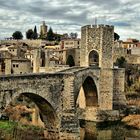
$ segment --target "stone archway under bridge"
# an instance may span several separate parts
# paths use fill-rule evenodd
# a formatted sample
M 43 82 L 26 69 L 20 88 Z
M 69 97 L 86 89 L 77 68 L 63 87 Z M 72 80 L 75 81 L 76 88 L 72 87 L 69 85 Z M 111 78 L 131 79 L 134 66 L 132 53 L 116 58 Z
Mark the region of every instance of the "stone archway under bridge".
M 32 93 L 26 92 L 20 94 L 10 101 L 10 102 L 5 109 L 5 113 L 8 115 L 10 120 L 18 121 L 24 124 L 33 125 L 45 128 L 49 130 L 53 129 L 57 129 L 58 127 L 58 118 L 56 113 L 51 104 L 45 99 L 39 95 Z
M 79 117 L 79 119 L 91 121 L 96 121 L 97 111 L 99 107 L 98 91 L 97 86 L 98 86 L 98 82 L 97 77 L 94 77 L 94 78 L 90 76 L 86 76 L 88 77 L 85 77 L 82 83 L 80 88 L 79 89 L 79 93 L 76 101 L 76 105 L 78 109 Z

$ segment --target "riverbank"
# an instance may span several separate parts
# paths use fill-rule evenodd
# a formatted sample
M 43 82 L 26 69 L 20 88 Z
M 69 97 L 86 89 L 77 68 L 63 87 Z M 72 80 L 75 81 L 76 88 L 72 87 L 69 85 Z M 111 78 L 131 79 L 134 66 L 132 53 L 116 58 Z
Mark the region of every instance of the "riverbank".
M 131 127 L 133 127 L 137 129 L 140 129 L 140 93 L 136 92 L 130 92 L 126 93 L 127 109 L 128 107 L 127 112 L 128 113 L 122 120 L 122 122 Z
M 44 130 L 41 128 L 35 126 L 25 125 L 20 124 L 16 122 L 6 121 L 0 121 L 0 139 L 7 140 L 35 140 L 33 139 L 40 140 L 45 140 L 44 137 Z
M 122 123 L 123 122 L 129 126 L 139 129 L 140 129 L 140 115 L 130 115 L 125 117 L 122 119 Z

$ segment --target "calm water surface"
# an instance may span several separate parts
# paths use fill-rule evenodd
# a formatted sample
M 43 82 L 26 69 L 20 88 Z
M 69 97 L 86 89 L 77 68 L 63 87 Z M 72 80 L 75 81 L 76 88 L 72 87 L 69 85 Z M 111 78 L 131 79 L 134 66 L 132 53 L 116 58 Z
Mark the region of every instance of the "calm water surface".
M 85 122 L 83 123 L 83 122 L 81 123 L 80 140 L 140 140 L 140 130 L 139 130 L 125 126 L 123 126 L 125 125 L 119 122 L 111 123 L 109 123 L 105 122 L 107 123 L 98 124 L 91 122 Z

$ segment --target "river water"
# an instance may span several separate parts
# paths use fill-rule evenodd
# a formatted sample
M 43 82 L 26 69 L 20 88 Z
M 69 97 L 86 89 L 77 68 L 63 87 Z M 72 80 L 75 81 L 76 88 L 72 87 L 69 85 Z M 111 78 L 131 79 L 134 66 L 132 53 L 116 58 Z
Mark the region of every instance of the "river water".
M 106 123 L 97 123 L 99 124 L 92 122 L 83 122 L 85 123 L 81 123 L 80 140 L 140 140 L 140 130 L 134 129 L 136 128 L 131 128 L 119 122 L 110 123 L 104 122 Z

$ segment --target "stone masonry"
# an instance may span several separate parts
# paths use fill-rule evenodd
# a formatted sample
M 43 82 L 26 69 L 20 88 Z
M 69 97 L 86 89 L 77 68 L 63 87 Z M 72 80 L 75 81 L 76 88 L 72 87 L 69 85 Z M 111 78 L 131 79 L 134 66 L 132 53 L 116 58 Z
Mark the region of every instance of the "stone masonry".
M 50 123 L 49 126 L 59 132 L 60 136 L 63 138 L 69 137 L 69 133 L 75 134 L 79 134 L 79 124 L 78 117 L 79 119 L 78 113 L 78 109 L 76 103 L 80 89 L 87 77 L 91 77 L 95 83 L 98 93 L 98 106 L 96 107 L 89 107 L 89 110 L 93 110 L 94 112 L 96 108 L 98 111 L 103 110 L 108 110 L 108 111 L 112 110 L 113 102 L 113 88 L 115 89 L 115 93 L 119 93 L 119 92 L 124 90 L 123 86 L 119 87 L 120 88 L 114 87 L 116 85 L 112 85 L 108 84 L 113 81 L 108 79 L 109 75 L 105 75 L 103 74 L 101 69 L 99 68 L 95 69 L 95 68 L 74 67 L 76 68 L 71 68 L 58 73 L 48 74 L 40 74 L 20 75 L 0 77 L 1 82 L 0 85 L 0 105 L 1 109 L 3 109 L 14 100 L 14 99 L 22 94 L 26 93 L 34 102 L 34 97 L 40 97 L 44 99 L 48 102 L 48 105 L 50 105 L 55 113 L 56 118 L 55 119 L 56 125 L 53 126 L 52 127 Z M 96 121 L 96 115 L 98 115 L 93 112 L 92 118 L 86 118 L 87 114 L 86 115 L 84 111 L 85 117 L 81 119 Z M 104 81 L 100 80 L 101 75 L 104 78 L 106 82 L 106 86 L 103 86 Z M 114 75 L 112 71 L 110 69 L 110 76 L 112 76 L 116 75 L 117 70 Z M 44 113 L 48 110 L 44 109 L 41 109 L 42 113 Z M 35 104 L 39 104 L 37 100 L 35 100 Z M 79 139 L 79 135 L 76 135 L 78 136 L 74 139 Z M 52 122 L 50 117 L 48 122 Z M 119 75 L 117 78 L 119 81 Z M 109 95 L 111 91 L 112 95 Z
M 112 53 L 112 49 L 114 42 L 114 28 L 113 26 L 105 25 L 89 25 L 82 27 L 81 32 L 81 45 L 80 58 L 80 62 L 81 66 L 89 66 L 89 53 L 93 50 L 97 51 L 97 52 L 99 55 L 99 67 L 104 68 L 113 68 Z

